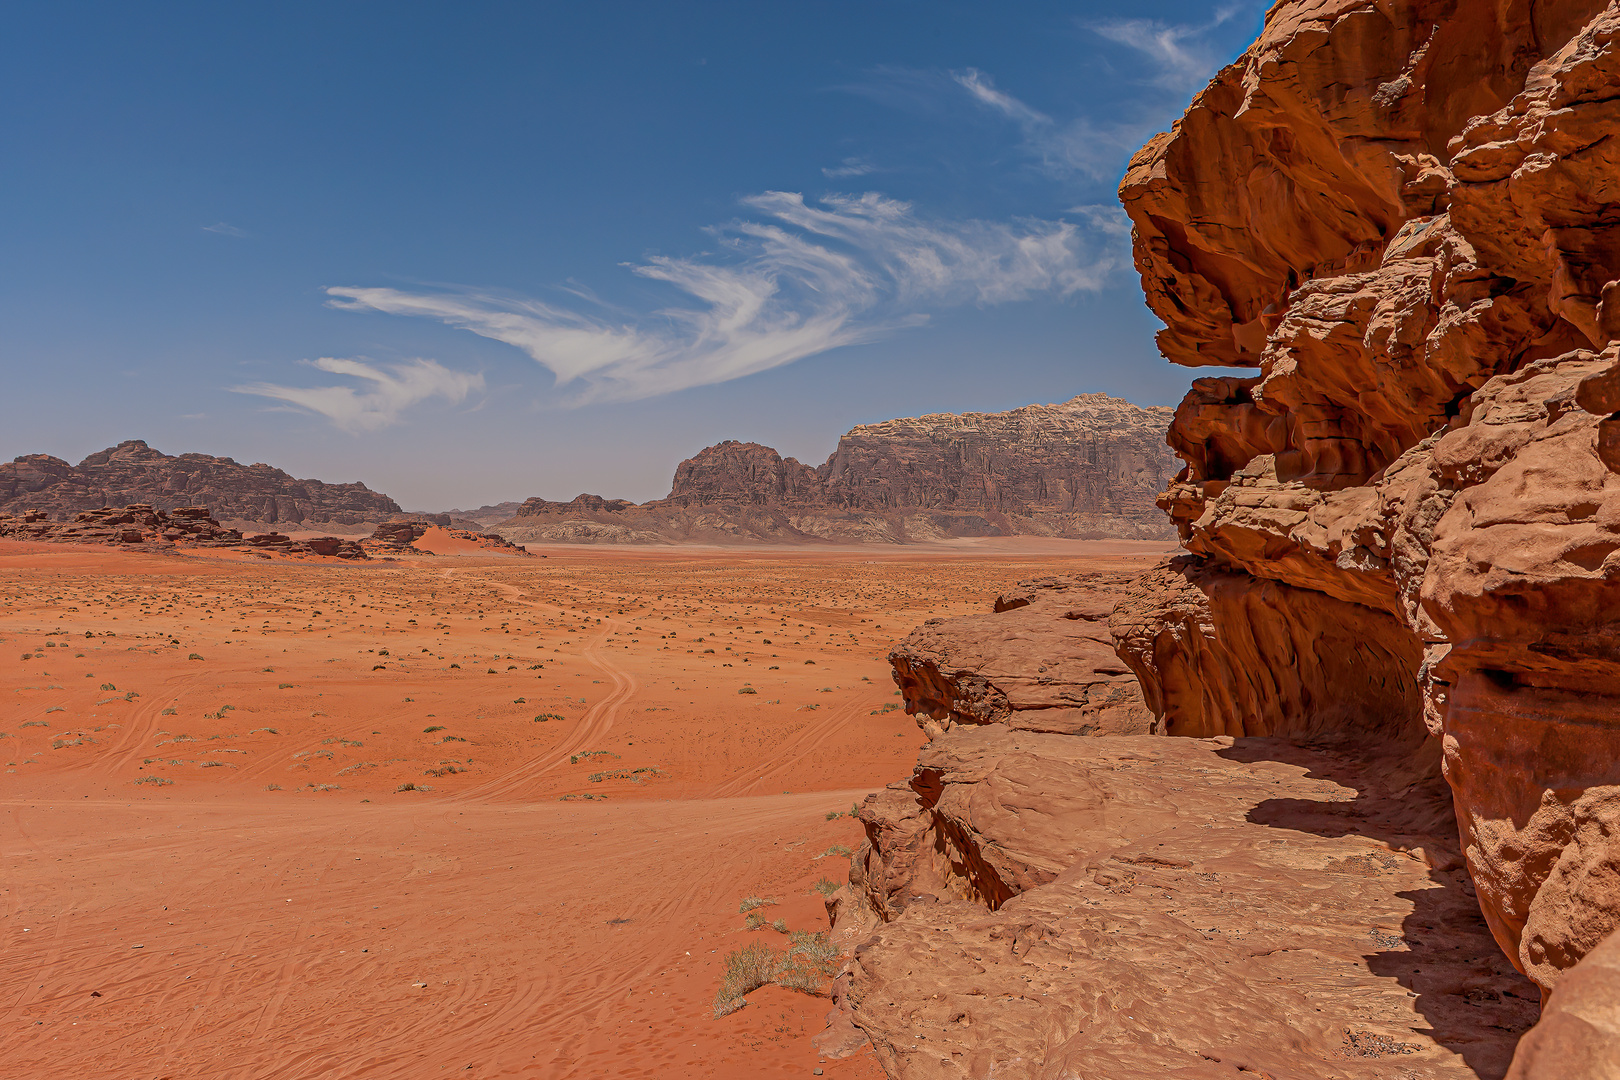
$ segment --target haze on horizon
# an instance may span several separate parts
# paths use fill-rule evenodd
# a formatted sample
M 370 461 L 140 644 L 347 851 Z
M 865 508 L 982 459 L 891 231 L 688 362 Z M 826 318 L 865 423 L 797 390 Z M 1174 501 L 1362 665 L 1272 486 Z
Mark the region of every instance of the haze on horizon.
M 1254 37 L 1264 5 L 1026 3 L 1004 6 L 898 0 L 876 4 L 351 5 L 18 5 L 1 48 L 6 145 L 0 349 L 6 379 L 4 457 L 44 451 L 73 461 L 125 439 L 273 464 L 301 477 L 362 481 L 415 509 L 593 492 L 640 501 L 665 495 L 676 462 L 723 438 L 757 441 L 817 465 L 851 425 L 932 412 L 996 411 L 1100 390 L 1145 405 L 1176 403 L 1193 375 L 1157 356 L 1114 190 L 1131 153 Z

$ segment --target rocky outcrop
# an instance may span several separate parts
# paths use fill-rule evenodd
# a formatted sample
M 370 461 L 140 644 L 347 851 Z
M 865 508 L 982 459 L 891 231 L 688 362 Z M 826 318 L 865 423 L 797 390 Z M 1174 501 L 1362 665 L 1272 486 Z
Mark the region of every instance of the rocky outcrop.
M 1497 950 L 1467 889 L 1442 783 L 1415 779 L 1402 762 L 1267 739 L 1087 738 L 964 724 L 940 734 L 923 751 L 912 779 L 868 797 L 858 814 L 869 838 L 853 861 L 850 885 L 835 898 L 836 938 L 857 946 L 843 983 L 843 1007 L 870 1039 L 888 1075 L 907 1078 L 1013 1075 L 1130 1078 L 1248 1076 L 1365 1078 L 1502 1076 L 1518 1036 L 1535 1020 L 1537 992 Z
M 240 532 L 222 527 L 205 507 L 176 508 L 169 514 L 148 504 L 132 504 L 122 508 L 106 507 L 76 514 L 71 522 L 53 522 L 45 510 L 31 509 L 18 514 L 0 513 L 0 538 L 62 543 L 146 544 L 174 543 L 230 545 L 243 540 Z
M 417 517 L 386 522 L 376 527 L 370 536 L 358 543 L 370 555 L 382 557 L 405 555 L 432 555 L 448 553 L 528 556 L 527 550 L 496 533 L 447 528 L 430 520 L 435 517 L 449 519 L 449 515 L 421 515 Z
M 938 414 L 857 427 L 844 436 L 828 461 L 816 469 L 760 444 L 728 441 L 709 447 L 677 467 L 669 497 L 640 505 L 583 494 L 568 504 L 531 498 L 501 527 L 504 534 L 526 541 L 618 543 L 733 542 L 822 543 L 901 543 L 973 536 L 1035 535 L 1092 538 L 1167 539 L 1174 534 L 1154 507 L 1154 497 L 1174 470 L 1174 459 L 1163 439 L 1169 408 L 1142 408 L 1104 394 L 1084 394 L 1058 405 L 1033 405 L 1003 413 Z
M 1620 998 L 1620 936 L 1612 935 L 1563 975 L 1537 1026 L 1521 1041 L 1506 1080 L 1613 1080 L 1620 1075 L 1620 1018 L 1615 1007 Z
M 995 613 L 929 620 L 897 645 L 888 657 L 907 709 L 931 737 L 962 724 L 1001 724 L 1013 729 L 1071 734 L 1145 734 L 1153 729 L 1153 716 L 1145 705 L 1136 679 L 1118 658 L 1109 629 L 1109 617 L 1127 582 L 1120 576 L 1081 573 L 1026 582 L 997 600 Z
M 300 480 L 266 464 L 243 465 L 231 459 L 199 454 L 167 455 L 136 439 L 86 457 L 76 466 L 46 454 L 26 455 L 0 466 L 0 512 L 20 513 L 26 510 L 41 509 L 54 520 L 65 521 L 77 512 L 139 502 L 164 510 L 207 504 L 221 521 L 293 525 L 347 525 L 393 517 L 401 510 L 392 500 L 360 483 L 330 484 L 315 480 Z
M 1183 563 L 1160 600 L 1144 594 L 1120 625 L 1120 646 L 1170 730 L 1206 733 L 1217 723 L 1280 733 L 1291 727 L 1349 734 L 1371 716 L 1408 730 L 1421 715 L 1442 754 L 1481 907 L 1504 950 L 1545 989 L 1620 924 L 1620 849 L 1608 837 L 1620 793 L 1615 591 L 1620 570 L 1620 480 L 1608 464 L 1620 319 L 1607 309 L 1620 276 L 1620 241 L 1613 240 L 1620 162 L 1609 142 L 1620 79 L 1620 13 L 1595 2 L 1484 7 L 1294 3 L 1273 7 L 1259 41 L 1199 96 L 1175 129 L 1138 153 L 1121 188 L 1150 307 L 1167 323 L 1159 345 L 1177 363 L 1256 366 L 1257 377 L 1200 380 L 1176 414 L 1169 438 L 1186 465 L 1161 499 L 1197 562 Z M 1347 643 L 1299 648 L 1340 627 L 1377 658 L 1337 664 Z M 1296 682 L 1256 674 L 1289 655 L 1299 657 Z
M 1615 1076 L 1615 957 L 1620 954 L 1620 341 L 1620 153 L 1612 139 L 1620 94 L 1620 8 L 1582 0 L 1484 5 L 1284 0 L 1270 9 L 1260 39 L 1134 159 L 1121 188 L 1148 303 L 1165 324 L 1160 349 L 1178 363 L 1256 369 L 1195 381 L 1169 428 L 1182 468 L 1160 498 L 1188 552 L 1134 583 L 1110 615 L 1110 631 L 1162 733 L 1191 739 L 1080 739 L 965 721 L 980 708 L 966 681 L 916 695 L 948 711 L 910 780 L 870 798 L 860 814 L 869 838 L 831 909 L 857 949 L 844 983 L 849 1011 L 893 1076 L 1030 1075 L 1501 1076 L 1540 996 L 1547 1010 L 1510 1067 L 1518 1080 Z M 1378 977 L 1394 977 L 1410 998 L 1366 992 Z
M 287 555 L 314 555 L 362 560 L 368 556 L 357 542 L 337 537 L 317 537 L 295 540 L 278 532 L 245 536 L 238 530 L 226 528 L 211 516 L 208 507 L 183 507 L 167 513 L 148 504 L 132 504 L 122 508 L 106 508 L 78 513 L 71 522 L 52 522 L 44 510 L 29 510 L 20 515 L 0 514 L 0 538 L 52 543 L 85 543 L 153 547 L 183 546 L 187 547 L 236 548 Z
M 1005 517 L 1018 533 L 1157 537 L 1162 524 L 1149 509 L 1175 467 L 1163 444 L 1170 408 L 1140 408 L 1102 393 L 1091 393 L 1057 405 L 1032 405 L 1002 413 L 937 414 L 859 426 L 841 438 L 837 450 L 817 472 L 831 506 L 882 513 L 921 510 Z

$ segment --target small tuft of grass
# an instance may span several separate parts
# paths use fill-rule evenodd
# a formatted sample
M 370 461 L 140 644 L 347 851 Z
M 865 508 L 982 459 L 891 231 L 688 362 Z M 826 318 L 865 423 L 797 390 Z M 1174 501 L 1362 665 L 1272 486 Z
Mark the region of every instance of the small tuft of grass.
M 779 902 L 773 898 L 763 898 L 756 896 L 750 896 L 742 900 L 740 904 L 739 913 L 745 914 L 757 908 L 769 905 L 774 905 Z
M 812 885 L 812 889 L 824 897 L 830 896 L 841 888 L 840 884 L 824 876 Z
M 727 1015 L 746 1005 L 745 996 L 771 982 L 779 962 L 777 955 L 768 947 L 757 941 L 727 955 L 720 988 L 713 1003 L 713 1015 L 717 1018 Z
M 424 733 L 434 733 L 445 729 L 443 725 L 433 725 L 424 729 Z

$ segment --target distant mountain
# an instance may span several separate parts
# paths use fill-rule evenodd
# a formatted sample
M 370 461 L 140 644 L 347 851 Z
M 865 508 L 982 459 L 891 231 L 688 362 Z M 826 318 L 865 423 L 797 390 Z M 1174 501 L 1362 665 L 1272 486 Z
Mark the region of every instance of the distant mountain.
M 447 512 L 451 517 L 468 520 L 488 525 L 510 519 L 523 504 L 518 501 L 505 501 L 500 503 L 482 506 L 468 510 L 451 509 Z
M 585 494 L 567 504 L 531 498 L 498 527 L 503 535 L 522 542 L 645 543 L 668 542 L 903 542 L 973 536 L 1036 535 L 1087 538 L 1173 539 L 1175 534 L 1154 500 L 1181 465 L 1163 439 L 1174 411 L 1168 407 L 1145 408 L 1102 394 L 1082 394 L 1059 405 L 1033 405 L 1003 413 L 937 414 L 856 427 L 844 436 L 828 461 L 816 469 L 759 444 L 729 441 L 713 445 L 678 466 L 668 498 L 640 505 Z
M 66 520 L 81 511 L 143 502 L 163 511 L 189 506 L 207 506 L 219 521 L 293 525 L 358 525 L 391 519 L 400 515 L 400 507 L 390 498 L 359 483 L 336 484 L 298 479 L 267 464 L 242 465 L 232 459 L 199 454 L 167 455 L 136 439 L 85 457 L 77 466 L 46 454 L 24 455 L 0 466 L 0 512 L 19 513 L 36 508 L 55 520 Z

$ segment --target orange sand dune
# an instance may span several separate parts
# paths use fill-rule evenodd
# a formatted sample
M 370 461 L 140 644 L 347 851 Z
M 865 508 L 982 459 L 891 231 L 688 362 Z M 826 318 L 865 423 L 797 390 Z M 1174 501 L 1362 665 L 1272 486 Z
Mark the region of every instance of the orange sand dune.
M 1082 567 L 1141 565 L 1147 552 L 1059 558 L 861 550 L 857 553 L 549 550 L 547 560 L 473 557 L 354 565 L 0 543 L 1 821 L 1 1047 L 7 1075 L 46 1077 L 794 1076 L 875 1077 L 871 1055 L 821 1063 L 811 1045 L 829 1002 L 770 986 L 721 1020 L 709 1013 L 726 953 L 752 940 L 783 941 L 772 929 L 745 930 L 739 900 L 751 894 L 780 901 L 761 910 L 791 928 L 826 929 L 817 880 L 842 881 L 860 829 L 844 812 L 868 790 L 908 774 L 922 737 L 898 705 L 883 656 L 920 619 L 975 610 L 1016 579 Z

